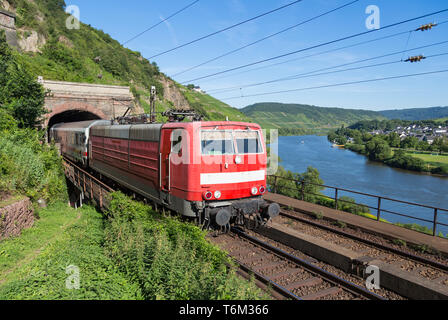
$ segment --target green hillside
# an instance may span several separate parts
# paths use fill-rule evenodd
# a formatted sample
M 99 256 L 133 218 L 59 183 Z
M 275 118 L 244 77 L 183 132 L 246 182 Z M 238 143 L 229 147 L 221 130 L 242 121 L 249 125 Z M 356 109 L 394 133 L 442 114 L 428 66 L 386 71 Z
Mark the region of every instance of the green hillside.
M 382 115 L 390 119 L 411 120 L 428 120 L 448 117 L 448 106 L 446 107 L 439 107 L 417 108 L 397 110 L 389 110 L 379 111 Z
M 372 111 L 359 110 L 336 108 L 327 108 L 308 105 L 296 104 L 266 103 L 258 103 L 246 107 L 240 110 L 264 128 L 274 128 L 279 129 L 281 134 L 312 133 L 325 133 L 332 129 L 337 128 L 343 125 L 347 126 L 362 120 L 386 119 L 376 112 Z
M 70 30 L 66 28 L 66 21 L 69 16 L 64 10 L 66 5 L 64 0 L 0 0 L 0 9 L 6 1 L 9 10 L 16 14 L 17 36 L 20 44 L 32 48 L 25 51 L 14 53 L 18 61 L 35 77 L 42 76 L 46 79 L 53 80 L 130 86 L 140 111 L 149 112 L 149 93 L 151 86 L 156 86 L 158 95 L 156 106 L 157 111 L 164 111 L 171 108 L 178 108 L 164 92 L 164 84 L 170 83 L 170 87 L 179 90 L 175 93 L 186 98 L 188 107 L 194 109 L 203 114 L 207 120 L 223 120 L 227 117 L 231 120 L 247 120 L 246 116 L 237 110 L 205 94 L 196 93 L 177 84 L 161 72 L 155 62 L 151 62 L 144 58 L 141 53 L 124 47 L 117 41 L 101 30 L 96 29 L 84 23 L 80 23 L 80 30 Z M 37 43 L 31 39 L 38 39 Z
M 206 94 L 200 93 L 179 84 L 177 84 L 180 90 L 186 98 L 192 108 L 194 109 L 205 117 L 205 120 L 221 120 L 225 121 L 227 116 L 229 120 L 239 121 L 254 122 L 254 121 L 239 110 L 228 105 L 223 102 L 212 97 Z

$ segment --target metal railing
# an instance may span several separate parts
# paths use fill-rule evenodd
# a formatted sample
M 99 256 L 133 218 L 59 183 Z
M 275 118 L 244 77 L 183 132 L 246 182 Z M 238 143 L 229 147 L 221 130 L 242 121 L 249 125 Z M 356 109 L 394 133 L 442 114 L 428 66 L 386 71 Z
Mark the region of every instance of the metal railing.
M 67 179 L 71 181 L 76 188 L 78 188 L 81 193 L 82 200 L 85 196 L 90 199 L 101 209 L 108 208 L 110 203 L 110 193 L 115 191 L 113 189 L 94 177 L 78 166 L 69 160 L 64 157 L 63 162 L 64 173 Z
M 339 204 L 340 202 L 347 203 L 353 206 L 364 207 L 374 210 L 376 213 L 376 220 L 380 221 L 382 212 L 394 215 L 405 217 L 419 221 L 426 222 L 432 224 L 432 235 L 436 237 L 437 226 L 443 226 L 448 227 L 448 224 L 438 221 L 438 214 L 448 214 L 448 209 L 425 205 L 397 199 L 351 190 L 348 189 L 302 181 L 295 179 L 282 177 L 274 175 L 270 175 L 268 181 L 273 179 L 273 182 L 270 186 L 270 190 L 275 193 L 279 193 L 280 189 L 289 189 L 297 192 L 301 200 L 305 201 L 305 195 L 309 194 L 320 197 L 330 199 L 334 201 L 333 207 L 337 210 L 340 208 Z M 385 209 L 381 206 L 384 201 L 389 201 L 396 203 L 413 206 L 414 207 L 430 209 L 433 213 L 433 219 L 431 220 Z M 340 192 L 345 192 L 368 197 L 375 199 L 376 207 L 360 203 L 355 203 L 339 198 Z M 315 193 L 306 191 L 305 185 L 310 185 L 334 190 L 334 198 L 321 193 Z M 291 181 L 295 183 L 295 188 L 279 185 L 279 180 Z

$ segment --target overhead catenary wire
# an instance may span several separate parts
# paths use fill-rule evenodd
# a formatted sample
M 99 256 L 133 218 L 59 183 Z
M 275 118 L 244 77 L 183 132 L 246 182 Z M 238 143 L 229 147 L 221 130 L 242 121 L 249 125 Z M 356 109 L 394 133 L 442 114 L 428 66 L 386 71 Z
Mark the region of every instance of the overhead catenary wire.
M 328 72 L 312 74 L 306 76 L 294 78 L 289 80 L 295 80 L 295 79 L 312 77 L 326 75 L 330 74 L 346 72 L 351 71 L 364 69 L 377 67 L 389 65 L 402 63 L 405 62 L 411 62 L 411 60 L 404 60 L 406 61 L 399 59 L 401 60 L 398 60 L 387 62 L 370 65 L 363 66 L 350 68 L 346 69 L 332 71 Z M 448 51 L 444 53 L 436 54 L 423 57 L 425 59 L 442 56 L 448 55 Z
M 383 40 L 418 31 L 418 28 L 417 30 L 413 28 L 413 29 L 407 31 L 395 33 L 393 34 L 369 40 L 359 42 L 349 45 L 327 50 L 304 56 L 275 63 L 267 65 L 261 66 L 247 70 L 245 70 L 235 73 L 229 75 L 225 75 L 220 77 L 216 77 L 212 79 L 213 81 L 238 75 L 273 67 L 280 65 L 289 63 L 304 59 L 338 51 L 358 46 L 366 44 L 370 44 L 374 42 Z M 448 23 L 448 20 L 445 20 L 436 24 L 439 26 Z M 221 89 L 213 89 L 206 92 L 213 92 Z
M 370 40 L 359 42 L 349 45 L 332 49 L 300 57 L 279 62 L 247 70 L 242 71 L 228 75 L 225 75 L 221 77 L 217 77 L 212 79 L 213 81 L 238 75 L 250 72 L 264 69 L 301 60 L 326 54 L 350 48 L 357 46 L 387 39 L 408 33 L 410 31 L 404 31 L 406 32 L 401 32 L 390 35 L 377 38 Z M 221 89 L 214 89 L 206 91 L 209 92 L 215 91 Z
M 393 27 L 410 22 L 424 18 L 442 13 L 448 11 L 448 9 L 443 9 L 445 10 L 441 10 L 427 14 L 388 25 L 379 29 L 374 29 L 358 33 L 333 40 L 329 41 L 305 48 L 279 55 L 273 57 L 260 60 L 250 63 L 218 72 L 186 81 L 182 82 L 181 84 L 191 83 L 195 81 L 205 79 L 217 75 L 223 74 L 228 72 L 237 70 L 254 65 L 274 60 L 291 55 L 302 52 L 321 47 L 346 40 L 364 35 Z
M 406 78 L 410 77 L 414 77 L 427 75 L 444 73 L 448 72 L 448 68 L 443 70 L 432 71 L 426 72 L 418 73 L 402 75 L 386 77 L 373 79 L 361 80 L 356 81 L 325 85 L 309 87 L 293 89 L 277 91 L 267 92 L 248 95 L 238 96 L 223 98 L 220 100 L 227 100 L 244 98 L 251 97 L 276 94 L 294 92 L 309 90 L 319 89 L 350 85 L 358 84 L 375 82 L 389 80 Z
M 146 33 L 151 30 L 170 19 L 171 18 L 186 10 L 191 7 L 195 4 L 201 0 L 195 0 L 186 6 L 167 17 L 168 18 L 163 19 L 159 22 L 153 25 L 147 29 L 141 32 L 130 39 L 122 43 L 122 46 L 132 41 Z
M 232 50 L 203 62 L 199 64 L 177 73 L 172 75 L 171 78 L 185 73 L 195 69 L 199 67 L 215 61 L 232 54 L 240 51 L 251 46 L 262 42 L 273 37 L 293 29 L 310 22 L 320 18 L 324 16 L 342 9 L 351 5 L 359 1 L 360 0 L 355 0 L 350 2 L 333 9 L 325 12 L 296 24 L 283 29 L 279 31 L 262 38 L 240 47 L 236 49 Z
M 245 88 L 254 87 L 262 85 L 285 81 L 294 80 L 302 78 L 328 74 L 337 72 L 339 71 L 335 71 L 328 73 L 317 73 L 319 72 L 338 68 L 359 63 L 375 60 L 399 54 L 404 54 L 409 51 L 423 49 L 448 43 L 448 40 L 434 43 L 409 49 L 394 52 L 382 55 L 350 62 L 329 67 L 319 69 L 302 73 L 292 75 L 267 81 L 237 86 L 225 88 L 222 89 L 218 92 L 214 92 L 215 94 L 219 94 L 233 91 Z M 343 71 L 355 70 L 363 68 L 359 67 L 354 69 L 346 69 Z M 405 62 L 405 60 L 401 59 L 393 63 L 400 62 Z M 373 66 L 379 66 L 378 64 Z
M 234 28 L 247 23 L 255 20 L 278 11 L 296 4 L 305 0 L 296 0 L 287 4 L 277 8 L 248 19 L 245 20 L 230 26 L 211 33 L 201 37 L 185 43 L 165 51 L 159 53 L 148 58 L 151 59 L 166 54 L 173 51 L 184 47 L 205 39 L 215 35 Z

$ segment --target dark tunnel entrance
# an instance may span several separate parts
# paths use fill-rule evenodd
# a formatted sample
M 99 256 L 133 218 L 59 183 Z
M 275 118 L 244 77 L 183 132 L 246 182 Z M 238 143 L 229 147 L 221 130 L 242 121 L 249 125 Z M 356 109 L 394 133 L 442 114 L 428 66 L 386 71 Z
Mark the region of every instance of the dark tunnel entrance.
M 49 138 L 49 131 L 53 125 L 57 124 L 58 123 L 67 123 L 72 122 L 92 120 L 97 120 L 102 118 L 93 113 L 88 111 L 76 110 L 69 110 L 53 115 L 49 120 L 47 128 L 47 135 Z

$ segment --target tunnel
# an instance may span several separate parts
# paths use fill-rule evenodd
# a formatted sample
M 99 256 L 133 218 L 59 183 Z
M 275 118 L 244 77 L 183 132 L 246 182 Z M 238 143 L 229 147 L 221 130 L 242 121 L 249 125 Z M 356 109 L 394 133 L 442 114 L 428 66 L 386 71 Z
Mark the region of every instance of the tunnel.
M 53 125 L 54 125 L 58 123 L 65 123 L 83 121 L 92 120 L 96 120 L 101 119 L 101 117 L 94 113 L 88 111 L 80 110 L 68 110 L 54 115 L 49 119 L 47 129 L 47 136 L 49 136 L 49 131 Z

